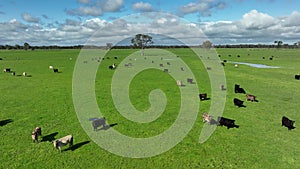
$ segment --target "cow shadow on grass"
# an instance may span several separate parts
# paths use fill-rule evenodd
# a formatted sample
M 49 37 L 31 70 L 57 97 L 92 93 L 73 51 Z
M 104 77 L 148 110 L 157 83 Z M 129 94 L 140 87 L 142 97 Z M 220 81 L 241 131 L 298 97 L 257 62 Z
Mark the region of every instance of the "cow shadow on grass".
M 5 120 L 1 120 L 0 122 L 0 126 L 4 126 L 14 121 L 11 119 L 7 119 Z
M 45 136 L 42 136 L 42 138 L 41 142 L 48 142 L 46 141 L 51 142 L 55 140 L 55 136 L 59 133 L 58 132 L 54 132 L 54 133 L 49 134 Z
M 99 129 L 96 130 L 98 131 L 102 130 L 106 130 L 110 129 L 110 128 L 115 126 L 119 124 L 117 123 L 112 124 L 106 125 Z
M 69 150 L 74 151 L 79 148 L 86 144 L 90 143 L 90 141 L 84 141 L 79 143 L 72 145 L 74 146 L 68 147 L 69 148 L 62 150 L 65 151 L 71 151 Z

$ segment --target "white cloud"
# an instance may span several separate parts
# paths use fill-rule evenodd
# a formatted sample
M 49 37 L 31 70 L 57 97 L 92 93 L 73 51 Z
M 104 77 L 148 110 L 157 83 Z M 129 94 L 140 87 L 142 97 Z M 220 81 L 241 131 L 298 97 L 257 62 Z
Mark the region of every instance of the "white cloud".
M 146 12 L 150 12 L 154 9 L 152 9 L 152 5 L 150 3 L 138 2 L 136 4 L 135 2 L 132 6 L 132 9 L 136 11 Z
M 85 6 L 80 6 L 79 8 L 75 9 L 67 9 L 66 12 L 68 15 L 87 16 L 101 16 L 106 12 L 119 12 L 124 5 L 124 1 L 122 0 L 98 0 L 94 2 L 84 3 Z M 81 2 L 87 2 L 85 0 Z
M 23 13 L 22 16 L 23 19 L 28 22 L 36 23 L 40 22 L 40 19 L 36 17 L 34 17 L 27 13 Z
M 299 41 L 300 37 L 299 17 L 300 13 L 296 11 L 287 16 L 273 17 L 268 14 L 253 10 L 241 16 L 241 20 L 231 21 L 223 21 L 195 23 L 188 22 L 170 14 L 155 12 L 129 16 L 112 22 L 107 21 L 99 18 L 95 18 L 84 20 L 75 20 L 67 19 L 62 23 L 54 23 L 50 26 L 29 23 L 25 22 L 23 23 L 15 19 L 5 22 L 0 22 L 0 37 L 3 44 L 9 44 L 13 45 L 27 42 L 33 45 L 70 45 L 85 44 L 88 39 L 92 36 L 92 42 L 98 45 L 104 45 L 108 42 L 115 44 L 120 40 L 133 36 L 138 33 L 151 33 L 163 35 L 178 39 L 189 44 L 200 44 L 205 35 L 215 44 L 238 43 L 272 43 L 276 40 L 280 40 L 286 43 L 291 43 Z M 153 39 L 154 43 L 157 43 L 157 39 Z M 170 38 L 163 42 L 170 42 Z
M 195 13 L 199 13 L 202 16 L 210 16 L 212 11 L 212 10 L 219 9 L 223 9 L 226 7 L 226 3 L 222 1 L 216 0 L 201 0 L 203 1 L 198 1 L 189 3 L 185 5 L 181 6 L 178 13 L 183 16 L 189 14 Z
M 241 20 L 241 24 L 247 29 L 260 29 L 267 28 L 273 25 L 277 24 L 277 19 L 274 18 L 267 14 L 258 12 L 257 10 L 251 10 L 250 12 L 243 15 L 243 19 Z

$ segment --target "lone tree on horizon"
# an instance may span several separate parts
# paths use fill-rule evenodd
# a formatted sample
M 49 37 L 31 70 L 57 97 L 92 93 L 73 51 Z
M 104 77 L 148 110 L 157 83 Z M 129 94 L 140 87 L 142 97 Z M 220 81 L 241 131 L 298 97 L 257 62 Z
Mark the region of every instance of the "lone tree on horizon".
M 134 38 L 131 39 L 131 43 L 133 46 L 134 47 L 138 47 L 142 49 L 142 56 L 144 56 L 144 48 L 149 44 L 153 44 L 152 37 L 150 35 L 142 34 L 136 34 Z
M 277 44 L 277 48 L 278 48 L 284 43 L 281 41 L 274 41 L 275 44 Z

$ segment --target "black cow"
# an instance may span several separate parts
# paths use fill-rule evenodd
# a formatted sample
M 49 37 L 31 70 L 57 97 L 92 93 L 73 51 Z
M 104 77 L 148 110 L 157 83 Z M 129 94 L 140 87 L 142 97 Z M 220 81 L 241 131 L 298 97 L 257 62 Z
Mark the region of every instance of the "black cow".
M 187 78 L 187 83 L 193 84 L 194 83 L 192 78 Z
M 295 79 L 297 80 L 300 80 L 300 75 L 295 75 Z
M 201 100 L 207 100 L 208 98 L 207 99 L 207 94 L 205 93 L 201 93 L 203 94 L 199 94 L 200 101 Z
M 239 128 L 239 126 L 235 124 L 235 120 L 222 117 L 218 117 L 218 125 L 221 126 L 225 126 L 228 128 L 226 129 L 237 127 L 235 128 Z
M 235 103 L 233 104 L 239 107 L 247 107 L 243 105 L 243 101 L 239 99 L 235 98 L 234 98 L 233 102 Z
M 57 68 L 53 68 L 54 73 L 58 73 L 58 69 Z
M 92 125 L 94 129 L 94 131 L 96 131 L 98 127 L 103 126 L 103 129 L 106 125 L 106 120 L 103 116 L 103 118 L 97 118 L 92 121 Z
M 293 125 L 295 121 L 291 120 L 288 118 L 284 116 L 282 118 L 282 126 L 284 126 L 288 128 L 288 130 L 290 130 L 295 128 L 297 128 L 293 126 Z
M 240 88 L 240 85 L 235 84 L 235 93 L 241 93 L 246 94 L 245 90 L 242 88 Z

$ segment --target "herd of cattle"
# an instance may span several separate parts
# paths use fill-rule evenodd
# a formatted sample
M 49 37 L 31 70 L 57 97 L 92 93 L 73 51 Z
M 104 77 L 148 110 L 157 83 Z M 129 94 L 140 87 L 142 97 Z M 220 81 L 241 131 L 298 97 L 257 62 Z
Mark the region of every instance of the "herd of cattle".
M 4 68 L 3 71 L 5 73 L 10 73 L 14 76 L 16 76 L 16 71 L 11 70 L 11 68 Z M 58 73 L 58 71 L 59 73 L 58 68 L 54 68 L 53 66 L 49 66 L 49 69 L 53 70 L 54 73 Z M 22 76 L 27 77 L 28 76 L 27 72 L 23 72 L 22 75 Z
M 213 119 L 214 118 L 205 112 L 202 114 L 203 122 L 206 122 L 211 125 L 214 124 L 221 126 L 225 126 L 228 128 L 226 129 L 237 127 L 235 128 L 239 128 L 239 126 L 235 124 L 235 120 L 226 118 L 224 117 L 218 117 L 217 120 Z M 249 94 L 247 94 L 246 93 L 246 91 L 237 84 L 235 84 L 235 93 L 238 93 L 246 94 L 246 95 L 246 100 L 248 101 L 255 102 L 253 101 L 258 102 L 258 100 L 256 100 L 256 96 Z M 295 129 L 294 125 L 293 127 L 295 121 L 294 121 L 290 119 L 285 116 L 283 116 L 282 119 L 282 126 L 284 126 L 288 128 L 288 130 Z M 234 98 L 233 101 L 234 105 L 240 107 L 246 107 L 246 106 L 242 104 L 245 102 L 237 98 Z M 200 100 L 204 100 L 203 98 L 205 97 L 206 99 L 206 94 L 199 94 Z

